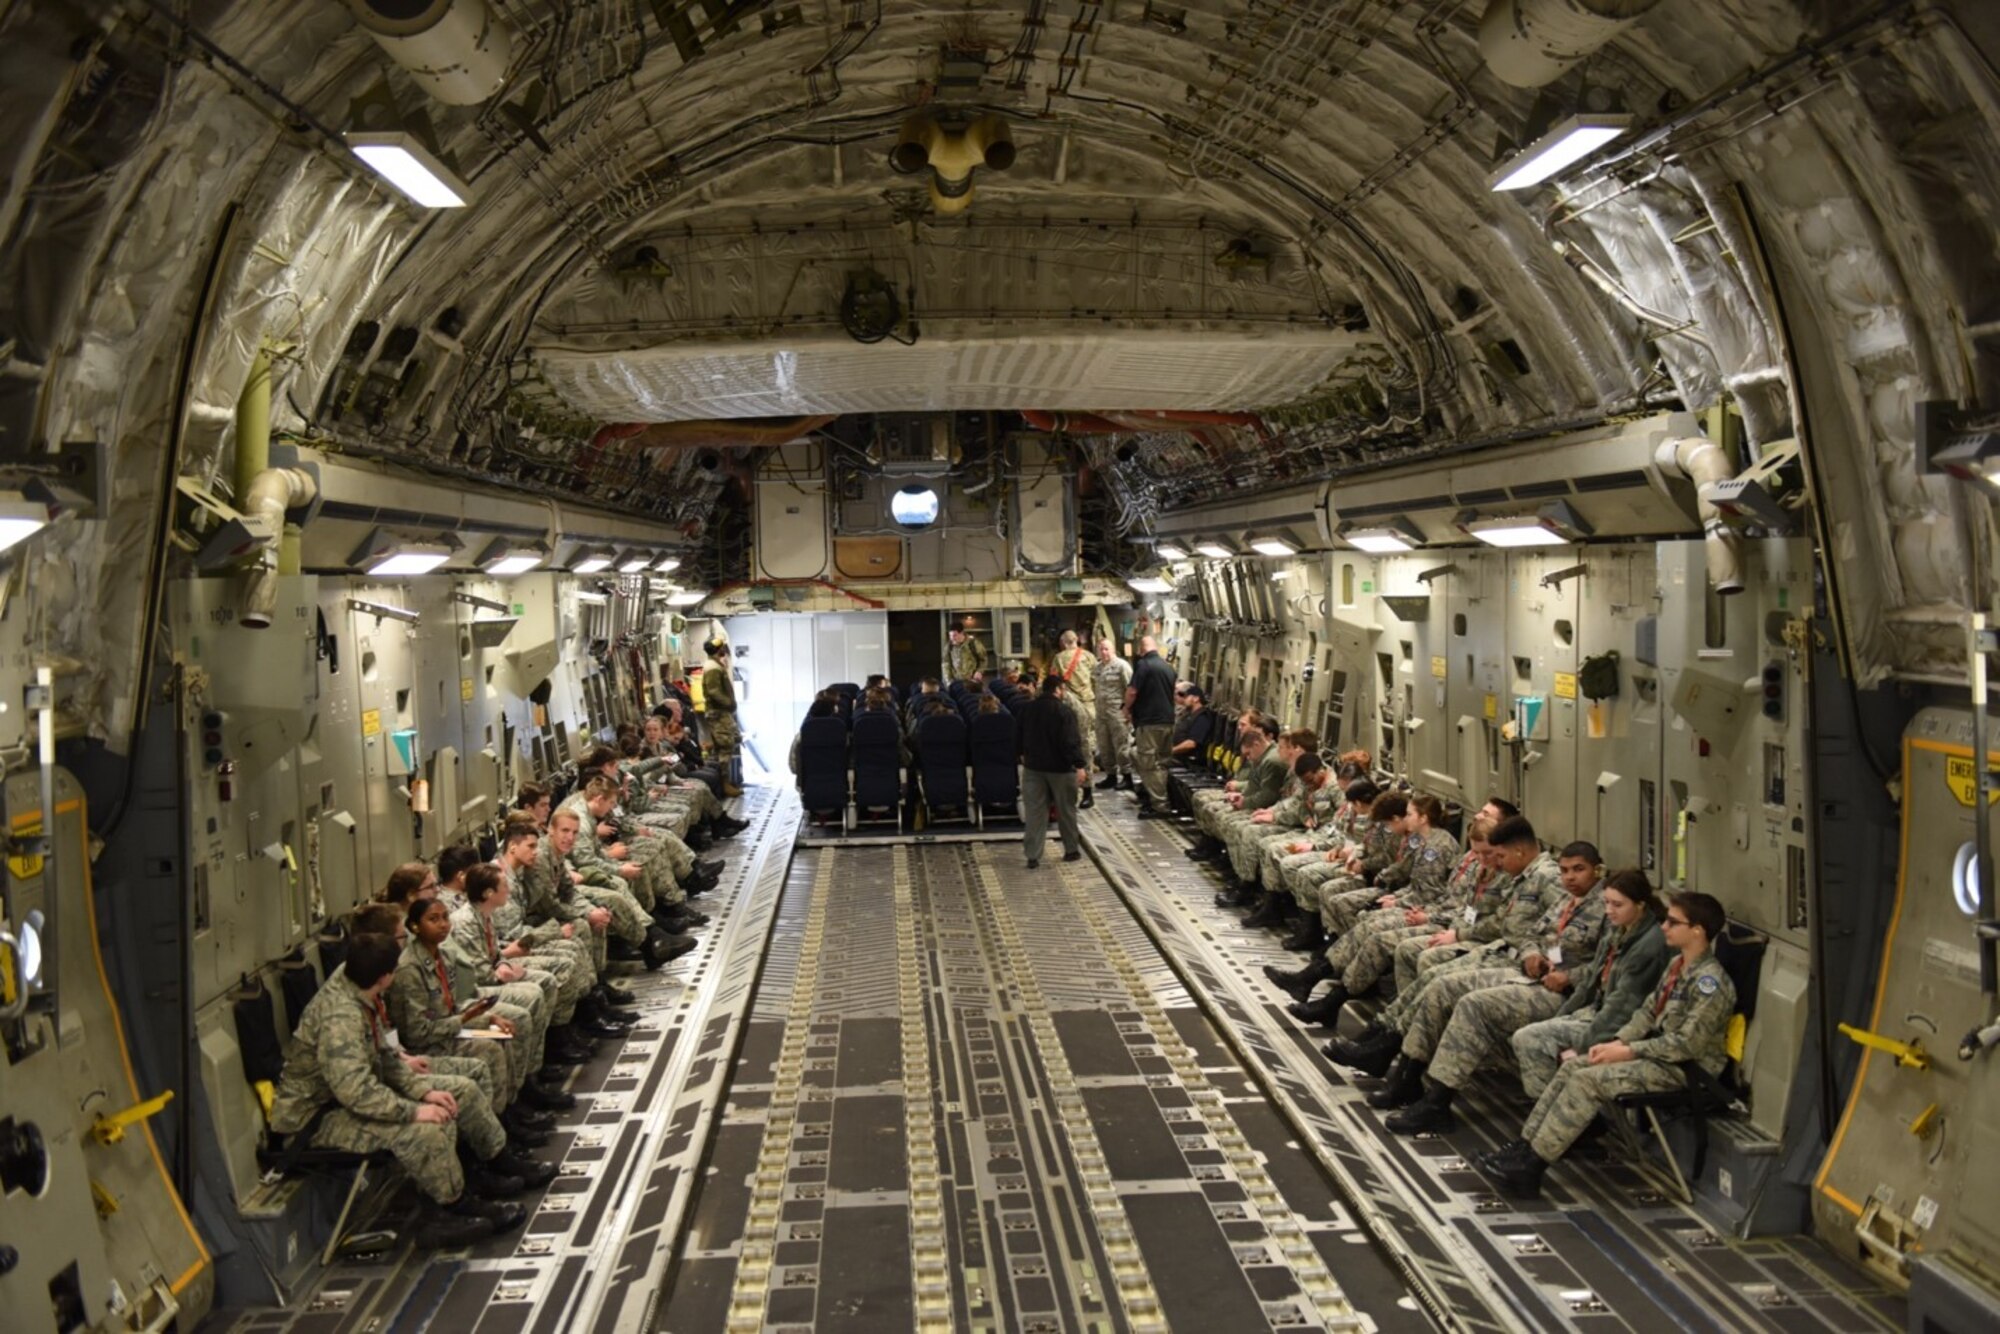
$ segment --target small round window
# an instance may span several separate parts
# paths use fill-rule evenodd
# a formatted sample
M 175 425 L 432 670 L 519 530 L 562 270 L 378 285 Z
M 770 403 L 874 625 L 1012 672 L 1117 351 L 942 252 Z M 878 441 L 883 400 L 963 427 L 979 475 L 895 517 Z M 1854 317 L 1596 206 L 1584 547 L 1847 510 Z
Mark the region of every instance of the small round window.
M 1975 843 L 1967 842 L 1962 845 L 1955 856 L 1952 877 L 1954 899 L 1960 910 L 1968 917 L 1978 918 L 1980 906 L 1979 862 Z
M 903 528 L 921 529 L 935 522 L 940 512 L 940 501 L 935 489 L 910 484 L 895 492 L 890 501 L 890 513 L 893 520 Z

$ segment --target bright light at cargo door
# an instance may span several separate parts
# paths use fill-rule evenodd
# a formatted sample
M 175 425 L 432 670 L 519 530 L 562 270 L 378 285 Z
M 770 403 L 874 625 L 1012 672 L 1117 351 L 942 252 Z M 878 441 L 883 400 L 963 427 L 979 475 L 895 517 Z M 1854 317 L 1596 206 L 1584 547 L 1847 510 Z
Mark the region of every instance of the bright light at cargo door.
M 923 528 L 934 522 L 940 513 L 940 498 L 932 488 L 910 485 L 899 489 L 890 499 L 890 515 L 896 523 L 907 528 Z
M 1954 899 L 1960 910 L 1968 917 L 1978 918 L 1980 906 L 1979 862 L 1975 843 L 1967 842 L 1960 847 L 1954 860 L 1952 879 Z

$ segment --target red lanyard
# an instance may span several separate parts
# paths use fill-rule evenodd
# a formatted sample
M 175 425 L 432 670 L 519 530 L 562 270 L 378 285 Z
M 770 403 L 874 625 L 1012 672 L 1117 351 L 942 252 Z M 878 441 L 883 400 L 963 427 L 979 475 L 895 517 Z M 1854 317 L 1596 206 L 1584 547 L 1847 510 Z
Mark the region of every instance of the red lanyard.
M 440 985 L 446 1012 L 452 1012 L 456 1009 L 454 996 L 447 969 L 440 953 L 434 960 L 434 969 Z
M 498 950 L 490 916 L 482 913 L 480 917 L 489 960 L 497 958 Z
M 1685 954 L 1676 959 L 1668 971 L 1656 996 L 1653 1013 L 1656 1018 L 1663 1012 L 1674 989 L 1675 984 L 1685 964 Z
M 1556 925 L 1556 936 L 1559 941 L 1568 924 L 1583 900 L 1576 896 L 1572 895 L 1569 902 L 1558 919 Z
M 1606 986 L 1622 946 L 1622 941 L 1613 944 L 1600 974 L 1599 983 L 1600 990 Z
M 383 1033 L 388 1025 L 388 1018 L 385 1005 L 380 996 L 375 996 L 369 1009 L 369 1017 L 372 1045 L 378 1049 L 384 1045 Z

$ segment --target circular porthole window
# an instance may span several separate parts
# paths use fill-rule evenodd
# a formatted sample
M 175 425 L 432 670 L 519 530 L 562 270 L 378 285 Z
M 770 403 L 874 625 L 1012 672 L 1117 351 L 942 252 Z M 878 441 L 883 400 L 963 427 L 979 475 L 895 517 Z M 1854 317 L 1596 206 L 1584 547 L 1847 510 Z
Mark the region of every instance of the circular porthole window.
M 1954 898 L 1958 907 L 1966 916 L 1977 918 L 1980 906 L 1979 861 L 1975 842 L 1966 842 L 1959 849 L 1954 860 L 1952 879 Z
M 892 519 L 900 526 L 912 529 L 924 528 L 935 522 L 940 512 L 940 500 L 935 490 L 925 486 L 911 485 L 902 488 L 892 495 L 889 506 Z

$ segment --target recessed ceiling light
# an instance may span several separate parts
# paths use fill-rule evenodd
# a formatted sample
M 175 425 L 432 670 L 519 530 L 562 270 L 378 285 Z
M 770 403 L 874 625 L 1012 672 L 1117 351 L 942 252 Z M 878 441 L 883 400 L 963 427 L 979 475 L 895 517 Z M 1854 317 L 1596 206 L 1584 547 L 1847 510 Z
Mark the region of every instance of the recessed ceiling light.
M 1493 175 L 1491 189 L 1497 192 L 1524 189 L 1541 183 L 1579 162 L 1626 133 L 1634 122 L 1631 116 L 1620 114 L 1578 114 L 1561 121 L 1541 137 L 1509 159 Z
M 456 208 L 466 206 L 470 191 L 466 184 L 446 167 L 412 134 L 399 132 L 352 132 L 344 137 L 356 156 L 412 202 L 426 208 Z

